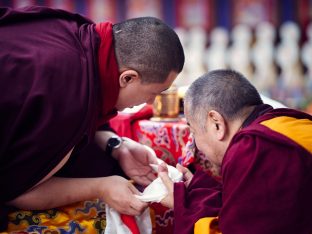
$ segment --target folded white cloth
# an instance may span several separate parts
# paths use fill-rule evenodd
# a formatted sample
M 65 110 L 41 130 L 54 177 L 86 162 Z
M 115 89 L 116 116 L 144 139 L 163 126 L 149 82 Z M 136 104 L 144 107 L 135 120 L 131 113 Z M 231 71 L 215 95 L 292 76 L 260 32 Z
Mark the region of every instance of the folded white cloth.
M 142 201 L 147 202 L 159 202 L 168 194 L 168 190 L 167 189 L 160 178 L 158 176 L 151 184 L 147 186 L 143 192 L 139 195 L 135 195 L 136 197 Z M 183 175 L 183 174 L 174 167 L 169 165 L 167 165 L 168 171 L 168 175 L 173 182 L 177 182 L 182 181 Z M 164 162 L 160 159 L 156 159 L 158 160 L 158 165 L 156 164 L 151 164 L 151 167 L 157 172 L 159 163 L 160 164 Z
M 104 234 L 132 234 L 131 230 L 125 225 L 121 219 L 120 215 L 117 211 L 110 207 L 106 203 L 106 226 Z M 160 178 L 156 178 L 150 185 L 146 187 L 144 191 L 139 195 L 135 195 L 139 200 L 146 202 L 159 202 L 167 195 L 168 191 Z M 140 216 L 135 216 L 136 222 L 141 234 L 142 233 L 152 233 L 152 225 L 150 215 L 150 210 L 146 209 Z M 172 181 L 175 182 L 182 181 L 183 174 L 174 167 L 167 164 L 168 170 L 168 174 Z M 145 147 L 157 158 L 158 164 L 150 164 L 154 171 L 157 172 L 159 163 L 160 164 L 164 162 L 160 159 L 158 159 L 153 149 L 147 146 Z

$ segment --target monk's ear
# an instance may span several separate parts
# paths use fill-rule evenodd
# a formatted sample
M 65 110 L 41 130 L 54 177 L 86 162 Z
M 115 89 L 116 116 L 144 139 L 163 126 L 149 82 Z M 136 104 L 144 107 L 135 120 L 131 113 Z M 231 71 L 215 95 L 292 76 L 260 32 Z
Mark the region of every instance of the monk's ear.
M 137 81 L 140 81 L 139 75 L 137 71 L 130 69 L 129 70 L 125 70 L 121 73 L 119 77 L 119 83 L 121 88 L 125 87 L 130 84 Z
M 209 127 L 208 131 L 213 131 L 214 135 L 218 138 L 217 139 L 221 141 L 222 140 L 225 138 L 227 130 L 227 126 L 225 120 L 222 115 L 218 112 L 214 110 L 210 110 L 212 111 L 209 111 L 207 121 L 209 121 Z

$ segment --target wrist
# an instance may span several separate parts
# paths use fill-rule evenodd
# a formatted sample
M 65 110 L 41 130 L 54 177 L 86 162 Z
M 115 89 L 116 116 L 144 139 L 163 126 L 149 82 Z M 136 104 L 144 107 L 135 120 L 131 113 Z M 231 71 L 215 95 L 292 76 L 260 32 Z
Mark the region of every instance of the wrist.
M 107 196 L 107 190 L 109 187 L 109 183 L 108 185 L 110 178 L 110 176 L 106 177 L 101 177 L 97 178 L 97 183 L 94 183 L 94 185 L 95 185 L 93 189 L 94 193 L 96 196 L 96 198 L 102 198 Z

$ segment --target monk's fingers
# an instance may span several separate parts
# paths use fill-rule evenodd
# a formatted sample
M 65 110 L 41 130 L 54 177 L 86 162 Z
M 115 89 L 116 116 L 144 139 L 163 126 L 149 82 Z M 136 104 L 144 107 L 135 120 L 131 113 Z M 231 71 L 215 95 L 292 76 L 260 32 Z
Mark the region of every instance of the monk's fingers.
M 134 196 L 134 200 L 133 198 L 132 201 L 130 205 L 130 210 L 131 208 L 132 215 L 138 215 L 142 214 L 147 207 L 148 207 L 148 203 L 140 201 L 140 200 L 135 197 Z
M 149 185 L 152 181 L 152 179 L 146 176 L 133 176 L 132 178 L 136 183 L 140 185 L 145 186 Z
M 132 213 L 132 215 L 139 215 L 147 208 L 148 204 L 148 203 L 142 201 L 137 198 L 138 197 L 133 196 L 131 199 L 129 206 L 130 206 L 130 210 Z M 139 195 L 138 190 L 134 187 L 130 189 L 135 194 Z
M 146 175 L 147 179 L 151 182 L 157 178 L 153 172 L 152 172 L 150 173 L 149 173 Z
M 123 207 L 123 209 L 121 211 L 122 215 L 123 214 L 134 216 L 137 216 L 143 213 L 145 209 L 146 209 L 148 205 L 146 203 L 139 201 L 140 202 L 143 204 L 139 204 L 135 202 L 131 202 L 127 207 Z M 134 197 L 133 196 L 133 201 L 138 198 Z
M 185 167 L 181 166 L 183 165 L 177 164 L 176 167 L 183 175 L 184 180 L 189 181 L 192 179 L 193 175 L 189 169 Z
M 158 173 L 158 175 L 161 179 L 164 184 L 170 193 L 171 192 L 173 191 L 173 183 L 168 174 L 168 172 L 164 171 L 162 171 Z
M 193 174 L 189 171 L 188 171 L 184 174 L 184 178 L 187 182 L 188 181 L 192 180 L 193 176 Z

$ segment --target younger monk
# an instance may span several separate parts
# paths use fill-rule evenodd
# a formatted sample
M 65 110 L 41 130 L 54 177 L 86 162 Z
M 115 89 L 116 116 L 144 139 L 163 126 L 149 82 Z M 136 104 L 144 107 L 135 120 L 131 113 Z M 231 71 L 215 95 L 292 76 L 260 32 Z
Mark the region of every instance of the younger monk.
M 155 177 L 149 164 L 157 162 L 155 157 L 142 145 L 129 139 L 125 140 L 117 136 L 107 125 L 108 121 L 117 114 L 118 110 L 144 103 L 153 103 L 156 95 L 170 87 L 172 83 L 182 69 L 184 62 L 184 53 L 178 36 L 170 27 L 160 20 L 152 17 L 130 19 L 113 25 L 109 22 L 95 23 L 77 14 L 43 7 L 29 7 L 21 9 L 0 8 L 0 111 L 1 115 L 0 130 L 0 218 L 1 228 L 5 230 L 6 207 L 11 206 L 22 209 L 31 210 L 48 209 L 90 199 L 99 198 L 120 213 L 131 215 L 139 215 L 149 204 L 140 201 L 134 195 L 138 193 L 135 187 L 124 178 L 119 176 L 122 170 L 125 174 L 139 184 L 148 185 Z
M 220 184 L 201 171 L 196 171 L 194 177 L 186 168 L 178 167 L 185 175 L 186 182 L 173 184 L 168 178 L 164 167 L 160 165 L 159 174 L 169 190 L 169 194 L 161 203 L 174 208 L 175 222 L 175 233 L 193 233 L 195 222 L 202 223 L 202 218 L 212 216 L 219 216 L 219 227 L 224 234 L 300 233 L 312 233 L 312 116 L 295 110 L 283 108 L 275 109 L 268 105 L 263 104 L 258 92 L 241 73 L 229 70 L 216 70 L 202 76 L 193 83 L 188 90 L 185 97 L 185 115 L 195 139 L 196 145 L 215 166 L 219 167 L 222 180 Z

